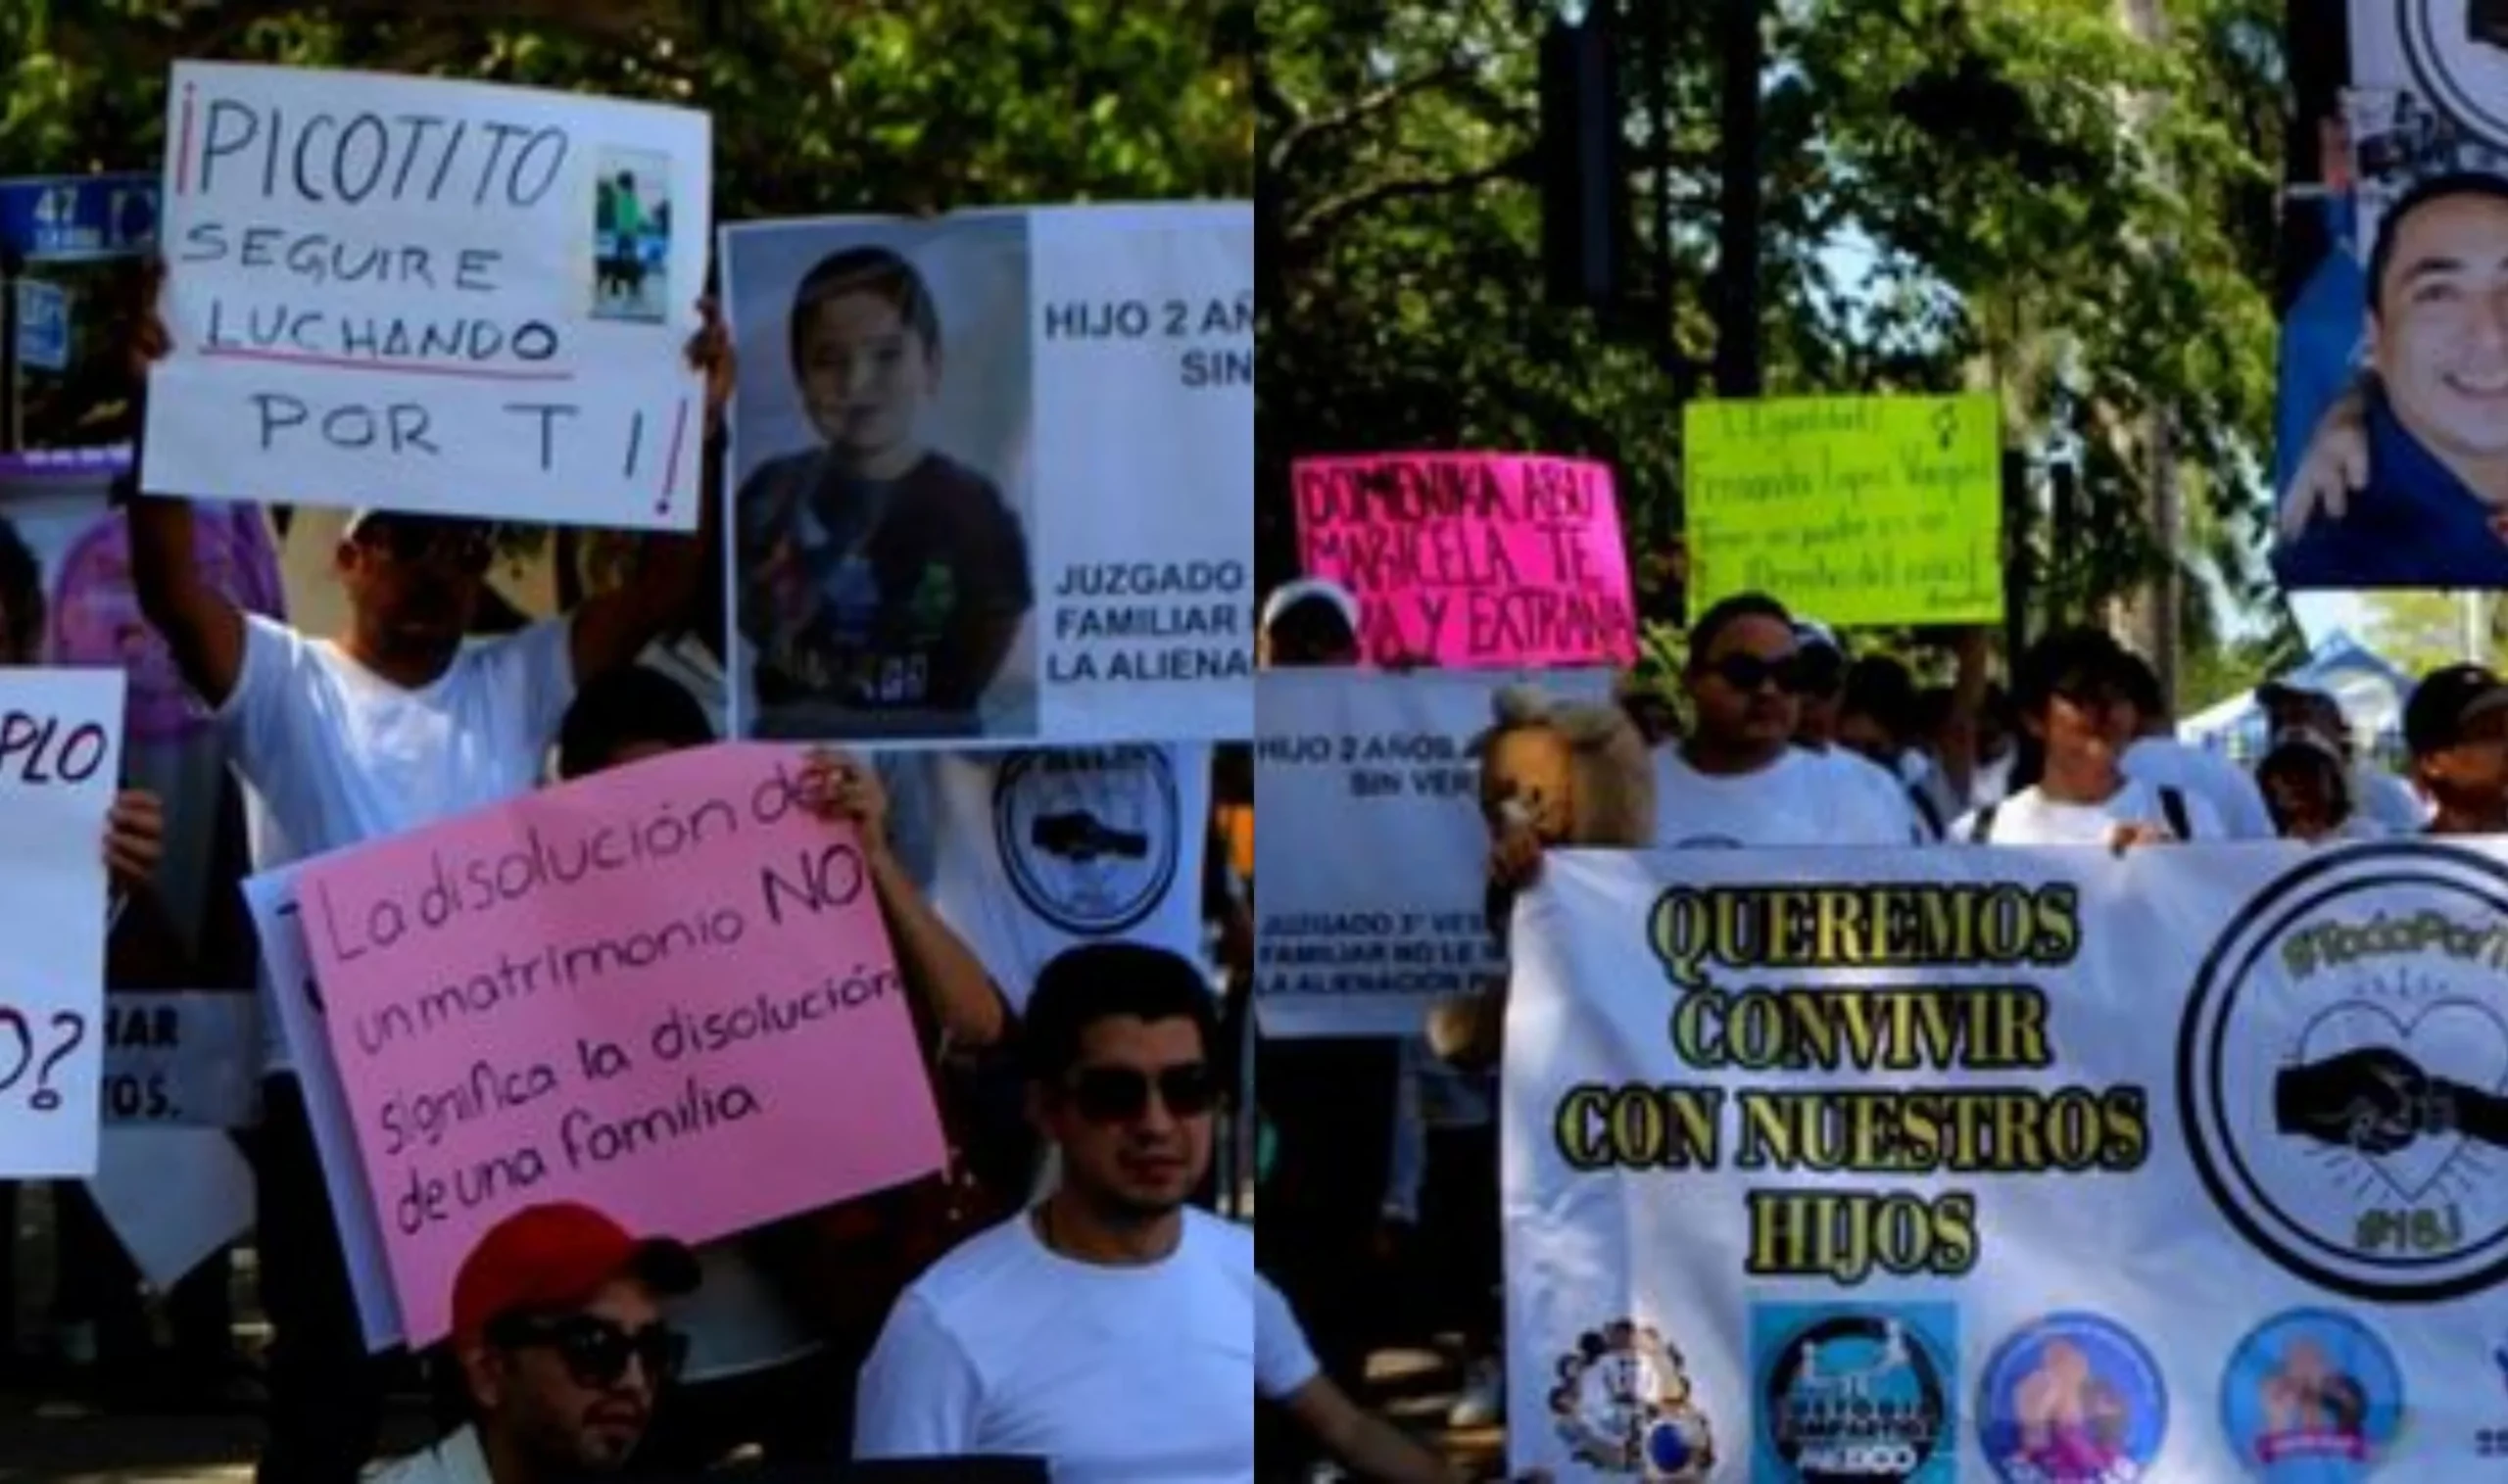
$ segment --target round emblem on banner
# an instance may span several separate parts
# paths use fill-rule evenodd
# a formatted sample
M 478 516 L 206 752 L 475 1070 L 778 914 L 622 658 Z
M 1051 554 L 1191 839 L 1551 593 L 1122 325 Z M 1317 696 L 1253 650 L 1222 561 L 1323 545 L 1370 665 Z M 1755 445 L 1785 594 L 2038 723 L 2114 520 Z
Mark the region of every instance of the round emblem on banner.
M 2367 1326 L 2341 1314 L 2300 1309 L 2266 1321 L 2236 1347 L 2224 1371 L 2221 1400 L 2221 1427 L 2247 1477 L 2263 1480 L 2302 1478 L 2336 1484 L 2368 1479 L 2385 1463 L 2402 1429 L 2405 1406 L 2403 1374 L 2388 1347 Z
M 1697 1484 L 1712 1475 L 1716 1460 L 1710 1418 L 1695 1405 L 1681 1356 L 1655 1328 L 1625 1319 L 1580 1335 L 1577 1350 L 1557 1362 L 1557 1381 L 1547 1397 L 1555 1433 L 1576 1461 L 1601 1471 L 1644 1479 L 1653 1484 Z
M 2159 1367 L 2140 1341 L 2123 1327 L 2098 1316 L 2075 1313 L 2050 1316 L 2025 1326 L 2006 1338 L 1989 1361 L 1979 1386 L 1977 1431 L 1990 1468 L 2005 1484 L 2099 1484 L 2149 1477 L 2169 1424 L 2167 1392 Z
M 2423 99 L 2456 123 L 2497 145 L 2508 147 L 2508 11 L 2493 0 L 2395 0 L 2395 23 L 2412 77 Z
M 1182 824 L 1178 781 L 1166 750 L 1150 746 L 1016 751 L 1001 762 L 992 797 L 996 842 L 1007 878 L 1021 902 L 1038 918 L 1072 936 L 1098 937 L 1125 933 L 1150 917 L 1174 887 L 1181 858 Z
M 2179 1042 L 2178 1102 L 2195 1167 L 2212 1198 L 2243 1236 L 2277 1265 L 2316 1286 L 2375 1303 L 2437 1303 L 2508 1280 L 2508 1180 L 2501 1179 L 2500 1143 L 2508 1138 L 2508 868 L 2479 853 L 2423 843 L 2362 847 L 2311 860 L 2275 882 L 2237 916 L 2213 946 L 2187 1000 Z
M 1955 1308 L 1938 1305 L 1818 1306 L 1760 1305 L 1752 1315 L 1752 1350 L 1760 1394 L 1759 1459 L 1752 1477 L 1818 1484 L 1869 1481 L 1876 1484 L 1949 1484 L 1955 1468 L 1957 1428 L 1953 1381 L 1957 1356 Z

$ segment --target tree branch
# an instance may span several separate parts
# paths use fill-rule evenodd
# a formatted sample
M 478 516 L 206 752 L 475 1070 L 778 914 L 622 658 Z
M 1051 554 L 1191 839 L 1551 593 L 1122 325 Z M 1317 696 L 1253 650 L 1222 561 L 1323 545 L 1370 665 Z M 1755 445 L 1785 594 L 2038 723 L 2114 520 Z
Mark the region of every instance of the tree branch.
M 1351 219 L 1395 201 L 1466 192 L 1500 180 L 1522 177 L 1537 157 L 1534 149 L 1523 149 L 1488 166 L 1457 172 L 1390 177 L 1330 196 L 1296 215 L 1287 228 L 1288 245 L 1299 250 L 1310 249 L 1316 241 Z
M 1285 130 L 1268 154 L 1268 167 L 1275 171 L 1283 170 L 1297 152 L 1322 137 L 1347 129 L 1395 107 L 1413 96 L 1469 76 L 1474 65 L 1468 59 L 1459 57 L 1366 94 L 1335 110 L 1306 117 Z

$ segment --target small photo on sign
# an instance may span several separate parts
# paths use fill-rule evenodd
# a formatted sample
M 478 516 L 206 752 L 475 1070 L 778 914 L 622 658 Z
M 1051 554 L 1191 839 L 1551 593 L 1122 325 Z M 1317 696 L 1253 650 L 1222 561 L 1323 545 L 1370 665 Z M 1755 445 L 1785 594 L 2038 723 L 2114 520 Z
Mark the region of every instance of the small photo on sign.
M 1036 738 L 1039 711 L 1028 468 L 1032 441 L 1029 243 L 1024 217 L 1001 215 L 929 222 L 846 220 L 762 224 L 727 232 L 724 256 L 731 323 L 741 344 L 769 348 L 749 358 L 733 409 L 736 480 L 732 595 L 745 732 L 761 738 L 905 741 Z
M 671 300 L 668 273 L 671 206 L 669 158 L 656 152 L 609 148 L 599 152 L 594 187 L 594 261 L 592 317 L 645 323 L 664 322 Z

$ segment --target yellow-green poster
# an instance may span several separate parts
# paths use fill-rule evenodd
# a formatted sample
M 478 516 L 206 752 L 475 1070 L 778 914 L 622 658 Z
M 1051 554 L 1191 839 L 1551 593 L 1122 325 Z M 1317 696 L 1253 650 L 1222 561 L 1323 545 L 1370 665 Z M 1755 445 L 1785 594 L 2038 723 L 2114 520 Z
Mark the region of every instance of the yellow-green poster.
M 2003 613 L 1999 408 L 1991 395 L 1949 397 L 1838 397 L 1692 403 L 1685 415 L 1686 515 L 1692 613 L 1738 592 L 1765 592 L 1803 615 L 1836 625 L 1997 622 Z

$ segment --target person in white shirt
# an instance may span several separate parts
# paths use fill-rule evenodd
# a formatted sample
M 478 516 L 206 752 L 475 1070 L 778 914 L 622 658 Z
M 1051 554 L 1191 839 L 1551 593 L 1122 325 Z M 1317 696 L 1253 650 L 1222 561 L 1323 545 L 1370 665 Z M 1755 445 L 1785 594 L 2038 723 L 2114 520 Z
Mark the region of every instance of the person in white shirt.
M 1398 1484 L 1453 1477 L 1433 1454 L 1357 1409 L 1321 1371 L 1284 1301 L 1255 1269 L 1253 1232 L 1185 1206 L 1209 1166 L 1219 1083 L 1212 1061 L 1216 1015 L 1204 973 L 1182 956 L 1143 945 L 1101 941 L 1060 954 L 1039 976 L 1024 1019 L 1033 1115 L 1061 1153 L 1062 1182 L 1040 1205 L 956 1248 L 903 1294 L 860 1377 L 854 1456 L 860 1460 L 1008 1455 L 1046 1460 L 1058 1484 L 1239 1484 L 1256 1476 L 1253 1398 L 1278 1401 L 1356 1472 Z
M 254 866 L 260 872 L 410 830 L 530 790 L 577 682 L 627 664 L 671 626 L 701 589 L 717 503 L 708 499 L 698 535 L 650 542 L 637 580 L 506 639 L 466 644 L 496 552 L 490 524 L 367 510 L 351 517 L 335 555 L 350 613 L 341 634 L 321 640 L 241 608 L 211 583 L 194 559 L 192 509 L 181 500 L 128 496 L 133 587 L 143 613 L 163 636 L 185 681 L 213 708 L 245 795 Z M 271 1325 L 266 1443 L 257 1469 L 258 1484 L 345 1484 L 371 1453 L 382 1422 L 386 1373 L 367 1356 L 301 1090 L 283 1041 L 266 1045 L 263 1125 L 254 1132 L 263 1306 Z M 709 486 L 719 461 L 721 412 L 734 377 L 729 343 L 710 302 L 687 356 L 706 373 Z M 131 353 L 144 401 L 147 370 L 171 345 L 154 306 L 162 273 L 153 274 Z
M 2254 696 L 2264 709 L 2271 735 L 2278 737 L 2294 730 L 2310 730 L 2336 748 L 2350 770 L 2350 790 L 2356 809 L 2391 836 L 2418 834 L 2429 822 L 2433 808 L 2413 785 L 2371 758 L 2360 756 L 2355 734 L 2337 697 L 2324 692 L 2283 681 L 2259 687 Z
M 1913 811 L 1896 790 L 1876 788 L 1826 757 L 1796 746 L 1803 691 L 1812 683 L 1804 670 L 1795 624 L 1782 605 L 1761 595 L 1742 595 L 1714 604 L 1692 629 L 1690 661 L 1683 680 L 1694 724 L 1682 742 L 1655 751 L 1657 845 L 1667 847 L 1760 847 L 1909 844 L 1920 837 Z
M 2313 843 L 2382 838 L 2392 833 L 2354 806 L 2348 773 L 2340 753 L 2312 729 L 2295 729 L 2278 736 L 2257 769 L 2257 782 L 2266 798 L 2280 837 Z
M 2014 690 L 2024 740 L 2014 778 L 2025 785 L 2002 802 L 1969 813 L 1953 831 L 1953 841 L 1996 844 L 2129 846 L 2165 841 L 2220 841 L 2228 832 L 2216 811 L 2199 796 L 2127 778 L 2120 767 L 2132 709 L 2125 704 L 2125 653 L 2112 638 L 2099 630 L 2080 629 L 2050 634 L 2034 646 L 2019 665 Z
M 2115 723 L 2125 740 L 2122 769 L 2128 779 L 2202 798 L 2222 818 L 2231 840 L 2268 840 L 2279 838 L 2274 819 L 2255 778 L 2225 757 L 2179 741 L 2156 671 L 2140 655 L 2119 646 L 2120 700 Z
M 467 1422 L 434 1446 L 367 1472 L 368 1484 L 566 1484 L 619 1475 L 634 1458 L 660 1396 L 673 1384 L 686 1359 L 686 1340 L 663 1319 L 663 1301 L 691 1293 L 701 1281 L 696 1259 L 685 1246 L 665 1238 L 635 1239 L 607 1216 L 578 1203 L 549 1203 L 523 1209 L 498 1222 L 481 1237 L 456 1274 L 450 1350 L 460 1370 Z
M 1869 656 L 1856 661 L 1848 671 L 1838 722 L 1839 750 L 1860 756 L 1876 766 L 1914 815 L 1924 841 L 1939 841 L 1962 809 L 1947 774 L 1923 744 L 1921 720 L 1922 698 L 1906 666 L 1885 656 Z

